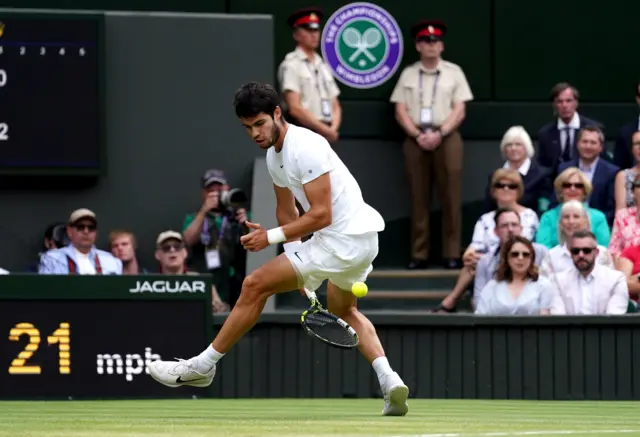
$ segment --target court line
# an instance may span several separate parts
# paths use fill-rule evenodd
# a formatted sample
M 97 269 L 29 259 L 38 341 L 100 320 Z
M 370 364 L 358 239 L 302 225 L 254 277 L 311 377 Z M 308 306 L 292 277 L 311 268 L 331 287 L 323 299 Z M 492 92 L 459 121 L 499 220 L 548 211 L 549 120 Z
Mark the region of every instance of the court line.
M 390 437 L 496 437 L 539 436 L 571 435 L 582 434 L 617 434 L 640 433 L 640 430 L 624 429 L 620 430 L 550 430 L 528 431 L 500 432 L 465 433 L 447 433 L 425 434 L 405 435 L 387 436 Z

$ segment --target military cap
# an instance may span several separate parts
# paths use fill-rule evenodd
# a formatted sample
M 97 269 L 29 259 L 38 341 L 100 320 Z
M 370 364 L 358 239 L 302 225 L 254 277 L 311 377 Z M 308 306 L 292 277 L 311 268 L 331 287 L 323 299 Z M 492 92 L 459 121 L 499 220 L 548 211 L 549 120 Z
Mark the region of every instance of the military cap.
M 435 20 L 423 20 L 413 26 L 411 30 L 411 36 L 416 41 L 425 41 L 430 42 L 442 40 L 447 31 L 447 27 L 445 23 Z
M 287 22 L 290 27 L 295 28 L 303 27 L 309 29 L 320 29 L 320 22 L 323 17 L 322 9 L 315 7 L 309 7 L 294 12 L 288 17 Z

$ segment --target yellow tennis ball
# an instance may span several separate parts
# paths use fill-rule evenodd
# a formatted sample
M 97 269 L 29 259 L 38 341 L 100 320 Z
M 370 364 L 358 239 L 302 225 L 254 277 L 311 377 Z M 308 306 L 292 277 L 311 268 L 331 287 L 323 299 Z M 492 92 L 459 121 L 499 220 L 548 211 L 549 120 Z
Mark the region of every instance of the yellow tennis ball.
M 368 291 L 368 288 L 366 284 L 362 282 L 357 282 L 352 285 L 352 292 L 356 297 L 361 298 L 367 295 Z

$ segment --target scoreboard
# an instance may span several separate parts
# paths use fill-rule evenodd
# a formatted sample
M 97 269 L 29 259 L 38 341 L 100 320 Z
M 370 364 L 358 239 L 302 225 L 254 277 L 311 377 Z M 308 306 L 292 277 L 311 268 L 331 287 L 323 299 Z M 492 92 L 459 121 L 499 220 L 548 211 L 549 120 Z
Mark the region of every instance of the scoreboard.
M 0 8 L 0 175 L 99 175 L 101 169 L 103 150 L 103 38 L 104 18 L 102 14 L 28 13 L 4 12 Z

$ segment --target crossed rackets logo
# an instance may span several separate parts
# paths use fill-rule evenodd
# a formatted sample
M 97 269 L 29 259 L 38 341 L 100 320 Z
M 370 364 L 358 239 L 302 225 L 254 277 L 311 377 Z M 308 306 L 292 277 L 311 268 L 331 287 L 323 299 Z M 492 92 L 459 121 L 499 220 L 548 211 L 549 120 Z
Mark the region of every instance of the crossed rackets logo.
M 368 70 L 375 67 L 382 61 L 384 56 L 386 43 L 384 34 L 376 24 L 366 20 L 355 20 L 344 28 L 340 36 L 340 52 L 343 62 L 358 70 Z
M 382 34 L 379 29 L 373 27 L 369 28 L 362 34 L 354 27 L 347 27 L 342 34 L 342 38 L 345 44 L 350 48 L 356 49 L 347 60 L 352 63 L 359 55 L 364 54 L 372 62 L 378 62 L 377 58 L 371 53 L 370 49 L 376 48 L 382 42 Z
M 357 1 L 341 7 L 333 13 L 324 26 L 321 41 L 322 56 L 337 80 L 350 87 L 360 89 L 367 89 L 379 86 L 392 78 L 402 61 L 403 47 L 402 30 L 391 14 L 383 8 L 373 3 Z

